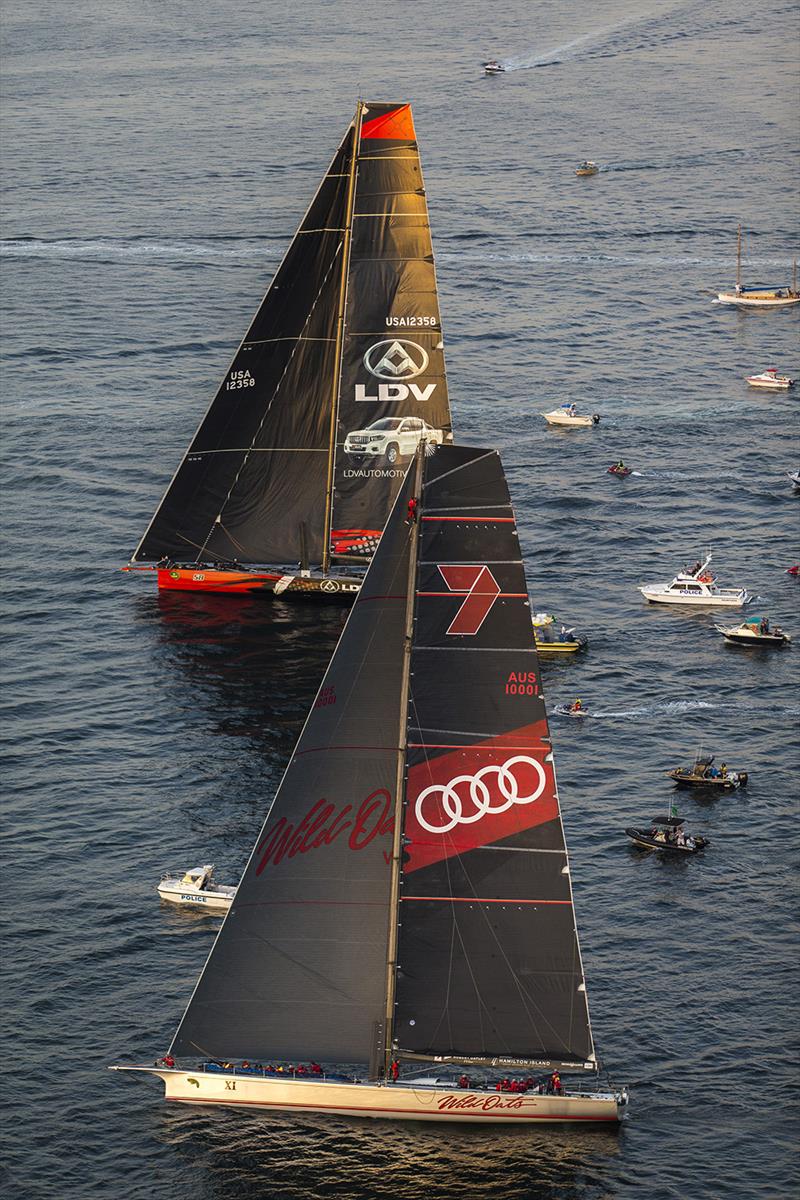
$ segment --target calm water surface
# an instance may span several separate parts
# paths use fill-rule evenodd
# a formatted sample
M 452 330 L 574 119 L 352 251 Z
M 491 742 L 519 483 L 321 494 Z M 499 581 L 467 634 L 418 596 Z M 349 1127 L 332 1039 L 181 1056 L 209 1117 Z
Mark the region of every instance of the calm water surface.
M 798 6 L 726 0 L 664 5 L 441 4 L 257 3 L 41 2 L 5 14 L 3 304 L 5 659 L 5 1077 L 13 1115 L 5 1122 L 6 1197 L 359 1198 L 785 1197 L 796 1184 L 796 994 L 797 648 L 767 656 L 725 647 L 708 614 L 648 610 L 635 589 L 712 547 L 722 582 L 749 587 L 762 610 L 800 635 L 797 583 L 784 570 L 798 560 L 798 501 L 784 472 L 798 469 L 798 399 L 750 392 L 742 376 L 772 364 L 798 375 L 798 312 L 740 313 L 711 304 L 711 290 L 733 282 L 736 222 L 748 229 L 748 279 L 785 283 L 797 249 Z M 520 524 L 534 605 L 580 625 L 592 644 L 580 661 L 544 667 L 550 705 L 581 696 L 594 718 L 553 727 L 595 1036 L 608 1069 L 633 1089 L 629 1122 L 619 1136 L 362 1123 L 309 1116 L 167 1109 L 154 1087 L 107 1073 L 109 1062 L 150 1060 L 166 1046 L 209 947 L 216 921 L 159 908 L 152 889 L 164 867 L 210 858 L 228 880 L 240 871 L 341 626 L 341 612 L 266 602 L 156 598 L 146 580 L 120 575 L 361 95 L 413 101 L 429 192 L 456 431 L 463 440 L 502 448 Z M 630 849 L 621 829 L 666 807 L 672 793 L 663 773 L 701 747 L 751 772 L 746 795 L 680 804 L 713 845 L 702 861 L 663 862 Z M 550 432 L 537 413 L 570 398 L 603 416 L 595 431 Z M 513 67 L 499 80 L 479 77 L 479 60 L 496 54 Z M 576 180 L 573 165 L 587 155 L 604 164 L 598 177 Z M 640 473 L 621 483 L 604 472 L 620 456 Z

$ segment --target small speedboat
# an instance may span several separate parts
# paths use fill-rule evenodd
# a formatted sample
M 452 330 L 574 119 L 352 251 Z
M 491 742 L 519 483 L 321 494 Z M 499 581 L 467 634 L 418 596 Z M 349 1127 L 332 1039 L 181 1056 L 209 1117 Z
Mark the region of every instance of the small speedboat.
M 632 469 L 620 462 L 609 467 L 607 473 L 614 475 L 619 478 L 625 478 L 632 474 Z
M 490 76 L 505 72 L 505 67 L 498 60 L 488 60 L 482 64 L 484 68 L 485 75 Z
M 678 573 L 670 583 L 641 585 L 638 589 L 649 603 L 665 603 L 690 605 L 740 607 L 751 599 L 745 589 L 721 588 L 716 585 L 714 577 L 709 568 L 712 555 L 708 554 L 705 559 Z
M 541 654 L 571 654 L 583 649 L 589 644 L 586 637 L 576 634 L 574 628 L 569 628 L 562 624 L 560 628 L 556 626 L 555 617 L 551 614 L 541 612 L 534 614 L 532 620 L 537 651 Z
M 800 574 L 800 565 L 795 565 L 786 569 L 786 573 L 790 574 L 792 577 L 797 578 Z
M 228 910 L 236 894 L 236 887 L 220 885 L 213 879 L 214 865 L 207 864 L 182 873 L 168 872 L 163 875 L 157 889 L 161 899 L 178 905 L 220 910 Z
M 572 705 L 566 704 L 561 704 L 554 707 L 553 712 L 556 715 L 577 718 L 582 718 L 590 716 L 588 712 L 584 707 L 576 708 Z
M 564 427 L 591 427 L 599 423 L 601 417 L 597 414 L 589 415 L 579 415 L 575 403 L 567 403 L 557 409 L 539 414 L 546 420 L 549 425 Z
M 599 166 L 594 162 L 590 160 L 584 160 L 576 167 L 575 172 L 576 176 L 582 177 L 596 175 L 599 171 Z
M 793 484 L 795 489 L 800 489 L 800 469 L 796 473 L 787 472 L 787 476 Z
M 770 368 L 762 372 L 746 377 L 746 381 L 750 386 L 770 390 L 787 390 L 794 386 L 795 381 L 787 376 L 779 375 L 776 368 Z
M 639 846 L 646 849 L 677 854 L 695 854 L 710 844 L 708 839 L 687 834 L 684 830 L 685 817 L 654 817 L 647 829 L 626 828 L 625 833 Z
M 756 646 L 769 646 L 782 647 L 791 643 L 791 636 L 776 626 L 771 626 L 767 617 L 752 617 L 737 626 L 726 627 L 715 625 L 716 630 L 723 635 L 727 641 L 741 645 Z
M 677 768 L 667 772 L 667 776 L 680 786 L 692 787 L 705 789 L 728 790 L 746 786 L 748 779 L 748 772 L 730 772 L 724 762 L 717 768 L 713 766 L 714 756 L 698 756 L 692 766 L 687 768 Z

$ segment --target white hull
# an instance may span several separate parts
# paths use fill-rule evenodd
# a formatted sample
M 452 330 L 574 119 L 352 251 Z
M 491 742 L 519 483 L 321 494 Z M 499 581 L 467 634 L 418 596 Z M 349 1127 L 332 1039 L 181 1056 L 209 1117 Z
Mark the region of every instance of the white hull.
M 592 416 L 570 416 L 566 414 L 557 412 L 541 413 L 549 425 L 567 427 L 592 427 L 596 422 Z
M 789 390 L 793 385 L 793 381 L 788 379 L 769 380 L 761 379 L 757 377 L 747 377 L 747 383 L 752 387 L 768 390 Z
M 518 1124 L 562 1123 L 567 1124 L 618 1124 L 626 1098 L 609 1092 L 567 1096 L 504 1093 L 409 1083 L 388 1084 L 350 1083 L 331 1080 L 288 1079 L 163 1068 L 115 1067 L 117 1071 L 150 1073 L 164 1080 L 166 1100 L 192 1104 L 218 1104 L 256 1109 L 278 1109 L 383 1119 Z
M 741 307 L 766 308 L 784 307 L 800 303 L 800 295 L 779 297 L 770 296 L 750 297 L 735 293 L 718 293 L 717 302 L 723 304 L 729 304 Z
M 225 889 L 218 891 L 199 891 L 190 887 L 173 886 L 166 884 L 161 884 L 158 888 L 158 893 L 161 899 L 181 906 L 206 909 L 217 911 L 227 911 L 230 907 L 235 894 L 235 888 Z
M 731 592 L 727 594 L 722 590 L 713 595 L 694 595 L 687 593 L 682 594 L 663 590 L 657 587 L 639 587 L 639 591 L 649 603 L 658 603 L 704 607 L 740 607 L 747 603 L 748 597 L 746 592 L 742 591 Z

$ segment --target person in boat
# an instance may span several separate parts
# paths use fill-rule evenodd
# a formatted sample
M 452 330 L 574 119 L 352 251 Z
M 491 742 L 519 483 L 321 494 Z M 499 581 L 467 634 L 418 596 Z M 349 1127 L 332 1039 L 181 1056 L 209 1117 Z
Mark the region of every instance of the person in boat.
M 548 1082 L 548 1094 L 561 1095 L 563 1090 L 559 1073 L 556 1069 L 552 1073 Z
M 171 1054 L 167 1053 L 161 1059 L 156 1061 L 156 1066 L 162 1065 L 169 1068 L 175 1067 L 175 1059 Z
M 466 1074 L 462 1074 L 458 1081 L 458 1087 L 464 1089 L 468 1089 L 472 1086 L 469 1078 Z
M 566 411 L 568 416 L 573 417 L 577 416 L 577 408 L 575 404 L 571 403 L 566 407 Z
M 727 765 L 723 760 L 720 765 L 720 775 L 722 779 L 726 779 L 728 774 Z
M 762 635 L 769 633 L 769 621 L 767 617 L 762 617 L 761 622 L 760 620 L 759 630 Z
M 692 566 L 688 572 L 691 576 L 695 576 L 699 571 L 701 567 L 701 563 L 698 559 Z
M 399 1065 L 399 1061 L 395 1059 L 392 1062 L 390 1068 L 391 1082 L 394 1083 L 398 1081 L 400 1070 Z
M 583 707 L 581 699 L 577 699 L 570 705 L 569 710 L 571 712 L 579 712 L 583 711 Z

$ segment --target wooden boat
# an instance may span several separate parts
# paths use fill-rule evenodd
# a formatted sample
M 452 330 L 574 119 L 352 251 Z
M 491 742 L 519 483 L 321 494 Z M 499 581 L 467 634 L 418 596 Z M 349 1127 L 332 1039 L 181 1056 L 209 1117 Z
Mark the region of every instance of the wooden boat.
M 230 594 L 248 592 L 352 601 L 418 443 L 452 441 L 441 326 L 427 206 L 415 130 L 409 104 L 361 103 L 222 382 L 126 570 L 156 571 L 159 589 Z
M 536 648 L 540 655 L 553 655 L 574 654 L 588 646 L 588 641 L 586 637 L 576 634 L 574 629 L 562 625 L 557 628 L 554 615 L 541 612 L 535 614 L 532 619 Z
M 336 704 L 314 702 L 230 907 L 165 1058 L 155 1066 L 117 1066 L 163 1079 L 168 1101 L 446 1122 L 618 1125 L 628 1093 L 600 1087 L 549 733 L 516 523 L 500 458 L 496 451 L 444 444 L 428 455 L 419 447 L 318 693 Z M 579 1080 L 550 1095 L 497 1091 L 497 1072 L 572 1072 Z M 254 1066 L 309 1062 L 302 1076 Z M 524 673 L 526 686 L 512 692 L 495 684 Z M 456 1080 L 467 1068 L 474 1077 L 458 1087 Z
M 569 402 L 554 410 L 540 414 L 550 426 L 569 427 L 592 427 L 600 422 L 599 414 L 588 415 L 579 415 L 575 404 Z
M 576 176 L 585 177 L 595 175 L 599 172 L 599 166 L 594 162 L 590 160 L 583 160 L 575 170 Z
M 646 829 L 631 827 L 626 828 L 625 832 L 639 847 L 675 855 L 694 855 L 706 848 L 710 843 L 709 839 L 684 833 L 685 818 L 675 816 L 654 818 Z
M 800 303 L 800 293 L 797 288 L 796 259 L 793 265 L 792 286 L 773 287 L 757 285 L 751 286 L 744 286 L 741 281 L 742 229 L 740 224 L 737 230 L 737 264 L 735 290 L 717 293 L 717 303 L 734 305 L 743 308 L 770 308 L 785 307 Z
M 729 642 L 747 646 L 782 647 L 791 644 L 791 636 L 776 626 L 770 626 L 768 619 L 764 618 L 752 617 L 737 626 L 725 627 L 717 625 L 715 627 Z
M 182 906 L 212 910 L 223 911 L 229 908 L 236 893 L 236 887 L 218 884 L 213 878 L 214 867 L 211 863 L 183 872 L 173 872 L 163 875 L 157 889 L 159 895 L 163 900 Z
M 751 599 L 745 589 L 721 588 L 716 585 L 715 579 L 710 569 L 711 556 L 710 552 L 703 561 L 699 561 L 691 567 L 679 572 L 670 583 L 640 585 L 638 589 L 648 602 L 678 605 L 687 605 L 709 607 L 741 607 Z
M 769 390 L 787 390 L 794 386 L 794 380 L 789 377 L 779 375 L 776 368 L 769 368 L 763 372 L 746 377 L 746 382 L 753 387 Z
M 690 768 L 676 768 L 667 772 L 667 776 L 680 786 L 717 790 L 730 790 L 748 785 L 748 772 L 729 772 L 724 762 L 719 769 L 713 766 L 714 756 L 698 756 Z

